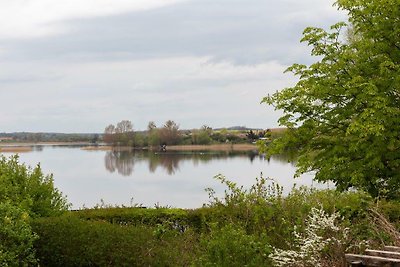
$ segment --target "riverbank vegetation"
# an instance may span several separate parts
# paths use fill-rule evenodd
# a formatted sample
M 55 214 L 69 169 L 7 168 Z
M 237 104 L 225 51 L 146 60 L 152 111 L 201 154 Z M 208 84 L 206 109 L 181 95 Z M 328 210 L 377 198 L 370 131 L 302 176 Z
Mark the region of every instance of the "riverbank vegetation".
M 144 148 L 142 147 L 179 146 L 208 145 L 227 144 L 243 144 L 254 143 L 260 139 L 271 140 L 283 135 L 284 128 L 272 129 L 249 129 L 245 127 L 233 127 L 228 129 L 224 128 L 220 129 L 213 129 L 205 124 L 199 129 L 185 130 L 181 130 L 176 122 L 169 120 L 161 127 L 157 127 L 154 122 L 149 122 L 148 126 L 146 131 L 134 131 L 132 122 L 128 120 L 122 120 L 115 125 L 111 124 L 106 127 L 103 136 L 103 141 L 108 144 L 115 146 L 123 146 Z
M 280 186 L 262 178 L 258 179 L 252 188 L 245 190 L 221 176 L 215 177 L 227 186 L 225 195 L 220 198 L 209 188 L 210 202 L 198 209 L 188 210 L 163 207 L 146 208 L 138 206 L 130 207 L 114 207 L 102 205 L 96 208 L 69 212 L 59 217 L 39 218 L 32 220 L 32 229 L 39 236 L 35 241 L 36 254 L 42 266 L 80 266 L 85 265 L 108 266 L 277 266 L 345 266 L 344 252 L 360 252 L 367 248 L 377 248 L 390 244 L 399 244 L 400 237 L 395 228 L 400 222 L 399 203 L 391 201 L 381 201 L 377 203 L 367 194 L 359 192 L 340 193 L 332 190 L 324 190 L 320 191 L 308 188 L 294 188 L 288 196 L 283 196 Z
M 19 163 L 17 157 L 6 158 L 2 157 L 0 163 L 0 220 L 0 261 L 1 265 L 80 266 L 243 266 L 294 266 L 299 263 L 303 266 L 344 266 L 344 252 L 360 252 L 367 248 L 379 248 L 384 245 L 400 245 L 400 236 L 397 230 L 400 225 L 400 202 L 392 200 L 376 199 L 360 191 L 340 192 L 333 190 L 318 190 L 310 188 L 295 188 L 287 195 L 283 195 L 282 188 L 271 180 L 261 177 L 257 178 L 251 188 L 244 188 L 219 175 L 214 178 L 226 186 L 223 195 L 210 188 L 206 190 L 210 201 L 200 208 L 191 210 L 157 206 L 145 208 L 139 205 L 128 207 L 115 207 L 102 204 L 91 209 L 68 211 L 67 201 L 53 185 L 51 176 L 44 175 L 38 166 L 33 169 Z
M 254 143 L 261 138 L 271 140 L 283 135 L 285 128 L 255 129 L 240 126 L 225 128 L 213 129 L 205 125 L 198 129 L 192 129 L 188 130 L 180 129 L 178 124 L 171 120 L 167 121 L 162 127 L 157 127 L 154 122 L 149 122 L 148 126 L 146 130 L 134 130 L 132 122 L 128 120 L 122 120 L 115 125 L 111 124 L 106 127 L 103 133 L 84 134 L 48 133 L 32 133 L 28 132 L 8 133 L 0 133 L 0 148 L 11 151 L 10 146 L 23 146 L 28 147 L 37 144 L 73 145 L 98 146 L 99 144 L 114 147 L 129 147 L 137 149 L 160 147 L 161 145 L 176 146 L 174 145 L 183 146 L 235 144 L 249 144 Z

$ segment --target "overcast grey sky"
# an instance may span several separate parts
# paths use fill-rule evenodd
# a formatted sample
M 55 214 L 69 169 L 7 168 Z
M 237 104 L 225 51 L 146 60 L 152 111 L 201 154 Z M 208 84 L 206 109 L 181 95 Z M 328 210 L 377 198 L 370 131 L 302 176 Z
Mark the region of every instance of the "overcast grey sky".
M 293 63 L 310 63 L 309 48 L 299 42 L 304 28 L 308 26 L 328 27 L 336 22 L 345 20 L 344 12 L 339 12 L 330 0 L 75 0 L 62 1 L 45 0 L 0 0 L 0 132 L 29 131 L 66 132 L 102 132 L 107 125 L 126 119 L 131 120 L 136 130 L 144 130 L 150 120 L 160 126 L 168 119 L 174 120 L 184 129 L 197 128 L 205 124 L 214 128 L 238 125 L 263 128 L 276 127 L 280 113 L 261 103 L 262 97 L 295 83 L 295 77 L 282 72 Z

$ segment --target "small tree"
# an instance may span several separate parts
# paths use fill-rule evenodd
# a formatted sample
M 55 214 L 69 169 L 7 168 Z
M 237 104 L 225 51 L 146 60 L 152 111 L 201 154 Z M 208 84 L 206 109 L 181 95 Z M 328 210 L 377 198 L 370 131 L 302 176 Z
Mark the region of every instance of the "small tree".
M 149 146 L 159 146 L 160 144 L 160 134 L 159 130 L 156 125 L 155 122 L 151 121 L 148 123 L 147 130 L 147 141 Z
M 107 143 L 114 143 L 115 141 L 115 127 L 112 123 L 105 128 L 104 133 L 103 141 Z
M 181 135 L 179 131 L 179 125 L 174 122 L 175 121 L 169 120 L 164 124 L 164 126 L 160 131 L 160 139 L 161 143 L 164 143 L 168 145 L 174 145 L 178 144 L 181 139 Z

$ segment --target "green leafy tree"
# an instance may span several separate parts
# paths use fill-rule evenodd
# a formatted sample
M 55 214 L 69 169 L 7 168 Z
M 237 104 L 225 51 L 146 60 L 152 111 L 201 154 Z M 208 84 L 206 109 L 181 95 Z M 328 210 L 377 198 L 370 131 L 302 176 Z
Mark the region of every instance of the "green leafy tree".
M 284 115 L 279 120 L 280 124 L 288 128 L 284 136 L 275 141 L 271 146 L 263 148 L 270 154 L 292 149 L 299 150 L 300 156 L 297 163 L 298 174 L 309 171 L 315 171 L 315 179 L 322 182 L 333 181 L 338 190 L 345 190 L 352 187 L 364 190 L 375 197 L 400 198 L 400 32 L 400 6 L 398 0 L 340 0 L 336 2 L 338 8 L 348 12 L 351 25 L 351 38 L 344 39 L 341 30 L 346 26 L 343 22 L 332 26 L 330 32 L 317 28 L 305 28 L 303 41 L 312 47 L 312 55 L 317 57 L 318 61 L 308 66 L 295 64 L 287 69 L 300 78 L 296 85 L 264 98 L 264 102 L 284 111 Z

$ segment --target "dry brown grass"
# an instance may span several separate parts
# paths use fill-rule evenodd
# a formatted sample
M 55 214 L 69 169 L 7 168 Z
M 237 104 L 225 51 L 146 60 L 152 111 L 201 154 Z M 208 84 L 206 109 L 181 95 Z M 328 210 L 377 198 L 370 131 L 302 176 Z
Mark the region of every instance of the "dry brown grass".
M 95 151 L 109 151 L 113 150 L 113 147 L 111 146 L 86 146 L 81 148 L 82 150 Z
M 30 152 L 32 151 L 32 147 L 26 146 L 2 146 L 4 147 L 0 147 L 0 154 L 1 152 L 10 153 L 19 153 Z
M 167 150 L 184 151 L 237 151 L 246 151 L 257 150 L 257 146 L 252 144 L 217 144 L 213 145 L 185 145 L 167 146 Z

